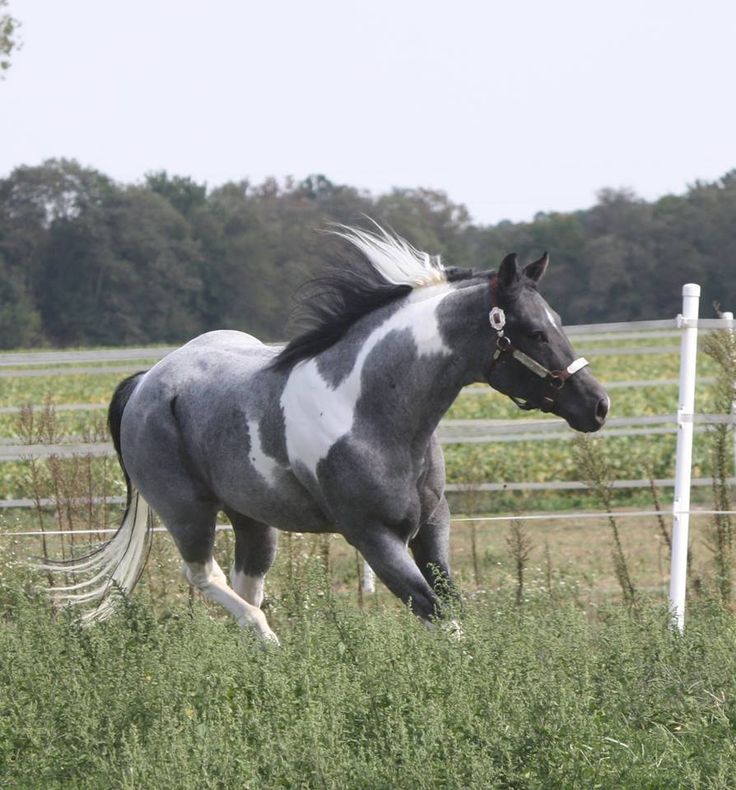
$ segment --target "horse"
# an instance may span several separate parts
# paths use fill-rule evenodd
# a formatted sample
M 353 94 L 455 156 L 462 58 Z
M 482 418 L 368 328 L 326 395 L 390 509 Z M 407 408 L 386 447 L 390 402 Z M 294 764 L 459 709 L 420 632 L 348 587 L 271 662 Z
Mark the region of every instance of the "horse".
M 452 583 L 448 549 L 450 522 L 443 455 L 436 433 L 438 423 L 465 385 L 482 381 L 511 398 L 521 409 L 538 409 L 563 417 L 574 430 L 593 433 L 603 426 L 611 402 L 583 359 L 575 356 L 559 318 L 536 289 L 549 263 L 548 253 L 522 268 L 515 253 L 505 256 L 496 272 L 445 267 L 440 257 L 421 252 L 393 232 L 337 226 L 331 230 L 351 249 L 352 260 L 314 282 L 301 304 L 311 324 L 286 345 L 272 347 L 240 331 L 212 331 L 195 338 L 144 371 L 120 382 L 109 405 L 108 424 L 127 486 L 127 507 L 117 532 L 94 552 L 68 562 L 63 569 L 92 575 L 87 580 L 51 591 L 66 604 L 97 604 L 82 617 L 86 622 L 105 619 L 114 609 L 113 589 L 131 593 L 146 561 L 152 511 L 165 524 L 182 556 L 185 580 L 265 640 L 278 641 L 261 608 L 265 576 L 275 558 L 278 531 L 340 534 L 359 551 L 390 591 L 430 625 L 440 609 L 442 590 Z M 213 555 L 216 519 L 221 511 L 229 518 L 236 538 L 230 584 Z

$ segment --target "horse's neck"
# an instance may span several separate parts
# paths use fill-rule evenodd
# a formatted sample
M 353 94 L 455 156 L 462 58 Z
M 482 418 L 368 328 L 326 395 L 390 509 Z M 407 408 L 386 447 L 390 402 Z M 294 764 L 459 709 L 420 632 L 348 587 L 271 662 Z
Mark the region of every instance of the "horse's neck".
M 404 432 L 412 439 L 428 438 L 463 386 L 473 378 L 467 352 L 472 340 L 471 334 L 478 331 L 475 318 L 480 314 L 474 303 L 480 304 L 479 295 L 470 288 L 457 291 L 446 285 L 416 291 L 380 324 L 368 332 L 351 375 L 360 377 L 362 393 L 375 409 L 378 418 Z

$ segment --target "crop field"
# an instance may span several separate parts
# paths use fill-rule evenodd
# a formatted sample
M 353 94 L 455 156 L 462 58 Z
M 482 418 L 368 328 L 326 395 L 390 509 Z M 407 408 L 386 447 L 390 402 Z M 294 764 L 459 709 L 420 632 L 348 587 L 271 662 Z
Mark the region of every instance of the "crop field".
M 451 605 L 461 631 L 440 624 L 429 632 L 379 585 L 373 595 L 360 590 L 361 561 L 339 536 L 281 535 L 278 561 L 269 576 L 265 611 L 283 647 L 263 650 L 215 607 L 192 595 L 179 576 L 177 555 L 166 533 L 155 533 L 146 570 L 132 600 L 120 600 L 117 615 L 95 628 L 81 628 L 70 614 L 52 610 L 42 592 L 46 579 L 27 568 L 28 555 L 61 556 L 88 546 L 89 536 L 12 537 L 24 531 L 100 529 L 116 526 L 121 506 L 103 501 L 124 494 L 122 478 L 112 456 L 28 459 L 0 462 L 0 499 L 53 499 L 60 507 L 0 509 L 0 787 L 26 788 L 535 787 L 731 787 L 736 785 L 736 626 L 717 563 L 712 516 L 695 514 L 691 523 L 692 553 L 688 625 L 684 636 L 669 630 L 665 595 L 669 569 L 667 517 L 628 518 L 626 512 L 671 506 L 671 488 L 610 489 L 617 536 L 636 594 L 625 602 L 616 568 L 611 521 L 585 515 L 602 509 L 600 497 L 589 489 L 477 492 L 474 484 L 582 480 L 581 449 L 574 441 L 553 434 L 532 440 L 449 443 L 445 448 L 454 516 L 450 554 L 463 599 Z M 0 385 L 0 446 L 106 442 L 105 407 L 123 373 L 118 365 L 84 365 L 103 372 L 20 375 L 29 368 L 4 369 Z M 601 353 L 623 346 L 652 346 L 649 340 L 577 342 L 603 383 L 612 383 L 612 418 L 673 415 L 677 408 L 678 356 L 672 352 L 636 355 Z M 614 427 L 593 439 L 592 451 L 605 461 L 611 481 L 673 477 L 675 434 L 642 432 L 620 436 Z M 464 390 L 446 417 L 450 420 L 539 420 L 490 390 Z M 701 414 L 715 411 L 715 362 L 700 353 L 696 407 Z M 707 478 L 714 470 L 711 429 L 696 433 L 694 475 Z M 225 528 L 218 534 L 216 555 L 224 569 L 232 562 L 233 535 Z M 693 488 L 695 506 L 713 508 L 711 488 Z M 513 523 L 519 513 L 535 518 Z

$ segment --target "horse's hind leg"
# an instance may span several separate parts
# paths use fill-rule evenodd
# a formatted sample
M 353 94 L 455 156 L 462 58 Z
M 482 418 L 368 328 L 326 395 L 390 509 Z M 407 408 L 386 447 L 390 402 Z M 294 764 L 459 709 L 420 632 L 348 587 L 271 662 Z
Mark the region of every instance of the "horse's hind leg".
M 236 620 L 240 626 L 253 628 L 260 637 L 267 640 L 278 641 L 261 610 L 241 597 L 229 586 L 225 575 L 213 556 L 217 507 L 199 502 L 190 502 L 186 508 L 179 503 L 174 510 L 161 503 L 157 511 L 171 533 L 184 560 L 182 571 L 187 581 L 208 599 L 222 605 Z
M 271 641 L 278 642 L 277 637 L 270 628 L 262 611 L 257 607 L 247 602 L 232 589 L 228 586 L 226 576 L 213 557 L 203 563 L 197 562 L 184 562 L 183 572 L 187 580 L 196 588 L 200 590 L 205 597 L 222 605 L 233 615 L 241 627 L 252 627 L 261 638 Z
M 262 602 L 265 577 L 275 558 L 277 545 L 277 531 L 272 527 L 238 513 L 226 511 L 232 524 L 235 535 L 235 555 L 230 577 L 234 591 L 253 606 L 260 607 Z

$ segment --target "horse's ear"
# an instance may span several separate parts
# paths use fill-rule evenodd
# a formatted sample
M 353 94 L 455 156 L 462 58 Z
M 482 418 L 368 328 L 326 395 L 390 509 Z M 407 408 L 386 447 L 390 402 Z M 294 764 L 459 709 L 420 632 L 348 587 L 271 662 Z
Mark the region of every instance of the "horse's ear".
M 499 268 L 497 276 L 500 285 L 505 288 L 513 286 L 521 277 L 521 271 L 517 259 L 517 253 L 511 253 L 504 258 Z
M 549 263 L 549 254 L 545 251 L 541 258 L 527 265 L 524 269 L 524 274 L 530 279 L 535 282 L 538 282 L 544 274 Z

